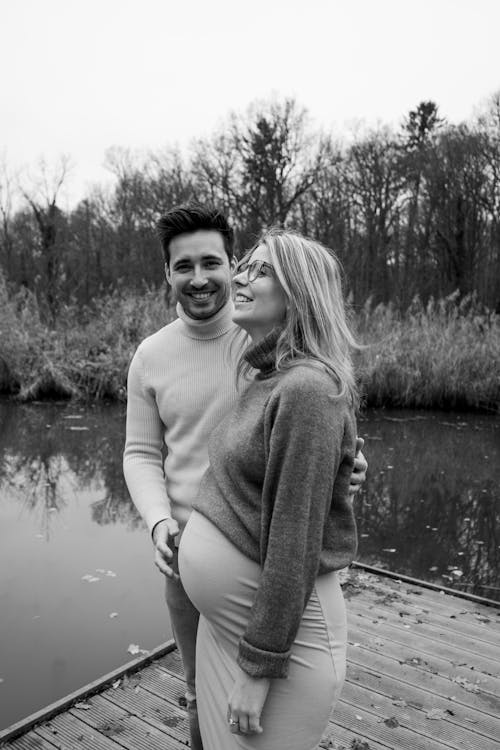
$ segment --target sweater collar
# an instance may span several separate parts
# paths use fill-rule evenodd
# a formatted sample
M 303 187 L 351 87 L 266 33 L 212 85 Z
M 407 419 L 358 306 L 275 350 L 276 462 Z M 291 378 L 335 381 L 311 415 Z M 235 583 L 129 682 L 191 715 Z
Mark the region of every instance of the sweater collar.
M 207 319 L 197 320 L 192 318 L 186 314 L 180 303 L 177 303 L 176 308 L 177 315 L 183 323 L 184 333 L 190 338 L 202 340 L 205 339 L 214 339 L 224 334 L 234 325 L 232 320 L 233 306 L 232 300 L 228 300 L 228 302 L 214 315 Z
M 276 346 L 283 329 L 278 328 L 273 328 L 273 330 L 262 339 L 256 343 L 251 345 L 246 351 L 243 358 L 255 369 L 260 371 L 260 377 L 268 376 L 274 372 L 276 368 Z

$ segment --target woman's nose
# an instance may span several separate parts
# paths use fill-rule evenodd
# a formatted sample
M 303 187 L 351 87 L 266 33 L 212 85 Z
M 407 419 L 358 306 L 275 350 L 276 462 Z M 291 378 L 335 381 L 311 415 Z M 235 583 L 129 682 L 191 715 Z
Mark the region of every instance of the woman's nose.
M 248 283 L 248 279 L 247 272 L 248 271 L 245 270 L 241 271 L 233 277 L 233 283 L 239 286 L 246 286 Z

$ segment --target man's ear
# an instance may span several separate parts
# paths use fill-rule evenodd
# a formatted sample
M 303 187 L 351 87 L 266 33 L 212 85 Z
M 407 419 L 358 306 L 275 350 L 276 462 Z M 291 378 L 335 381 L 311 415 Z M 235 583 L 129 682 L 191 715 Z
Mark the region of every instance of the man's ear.
M 172 284 L 171 279 L 171 275 L 169 269 L 169 263 L 166 262 L 164 265 L 164 269 L 165 275 L 167 282 L 171 287 Z
M 234 272 L 236 268 L 238 262 L 235 256 L 233 256 L 230 262 L 230 268 L 232 272 Z

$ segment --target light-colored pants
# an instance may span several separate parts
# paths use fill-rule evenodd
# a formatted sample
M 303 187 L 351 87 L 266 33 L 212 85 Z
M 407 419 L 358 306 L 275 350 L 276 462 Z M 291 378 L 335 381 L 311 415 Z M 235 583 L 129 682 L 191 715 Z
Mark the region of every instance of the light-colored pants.
M 195 680 L 196 662 L 196 641 L 199 617 L 199 613 L 187 595 L 180 580 L 175 581 L 167 577 L 166 582 L 166 599 L 174 637 L 182 659 L 186 683 L 186 695 L 191 741 L 190 745 L 193 750 L 204 750 L 199 729 L 196 696 Z M 171 567 L 178 573 L 178 551 L 176 547 Z

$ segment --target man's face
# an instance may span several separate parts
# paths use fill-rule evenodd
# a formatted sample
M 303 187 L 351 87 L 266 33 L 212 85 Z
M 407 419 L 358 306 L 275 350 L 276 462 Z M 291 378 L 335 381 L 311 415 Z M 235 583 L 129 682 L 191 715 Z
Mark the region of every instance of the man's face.
M 173 290 L 175 298 L 182 306 L 186 314 L 191 318 L 201 320 L 209 318 L 216 314 L 228 300 L 231 292 L 231 276 L 232 268 L 225 250 L 222 235 L 215 230 L 199 230 L 192 233 L 185 233 L 174 238 L 169 244 L 170 262 L 165 268 L 167 280 Z

